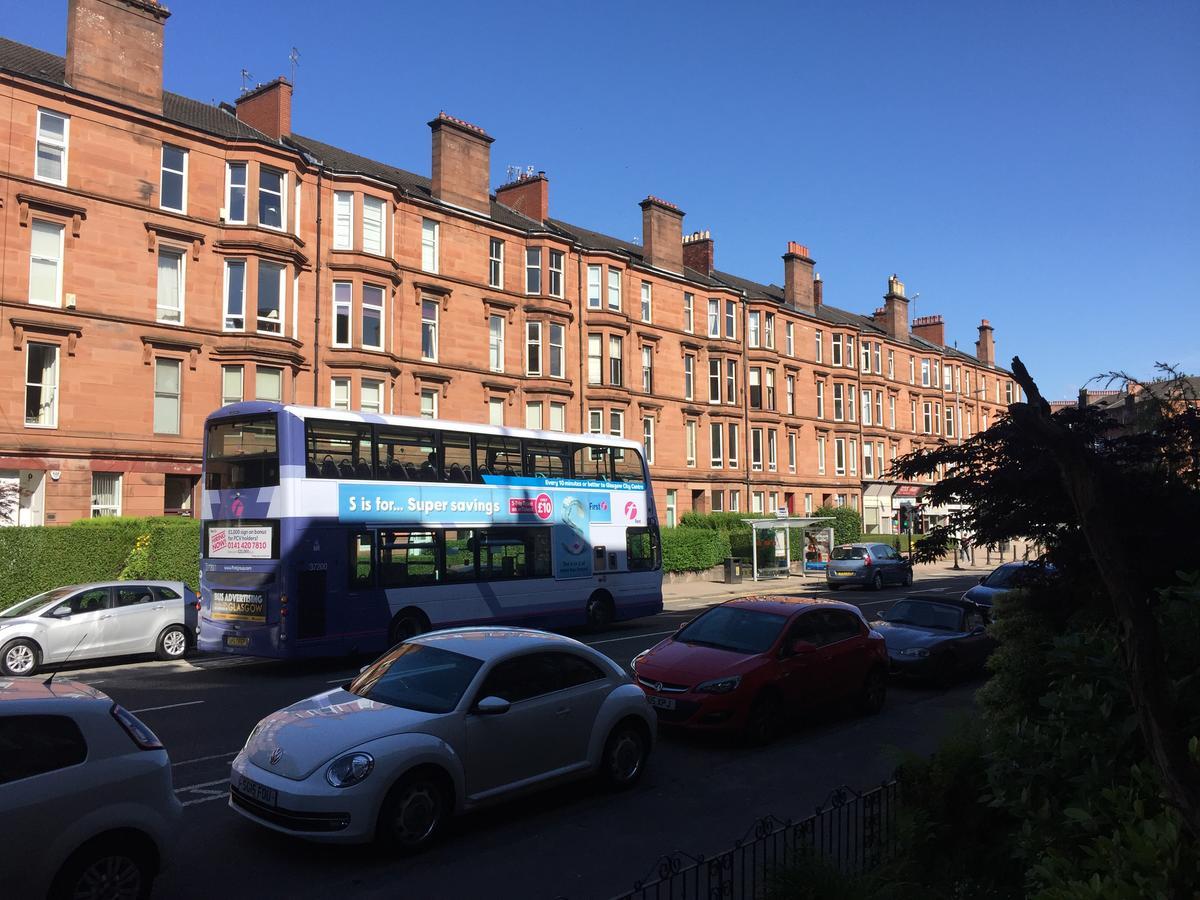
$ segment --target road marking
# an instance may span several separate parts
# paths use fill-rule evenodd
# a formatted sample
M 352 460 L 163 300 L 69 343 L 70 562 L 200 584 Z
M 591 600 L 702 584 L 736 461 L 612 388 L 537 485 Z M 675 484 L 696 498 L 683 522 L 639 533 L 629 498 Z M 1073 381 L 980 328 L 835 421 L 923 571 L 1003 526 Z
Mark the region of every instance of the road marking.
M 882 599 L 878 600 L 861 602 L 857 604 L 859 607 L 868 606 L 872 606 L 881 604 L 897 602 L 896 599 Z
M 585 642 L 592 646 L 609 643 L 627 641 L 636 639 L 676 634 L 675 630 L 654 633 L 631 635 L 624 637 L 608 639 L 597 641 Z
M 201 790 L 201 789 L 210 788 L 215 785 L 228 783 L 229 778 L 223 778 L 208 782 L 176 788 L 174 792 L 179 793 Z
M 160 706 L 130 710 L 131 713 L 137 714 L 155 711 L 171 709 L 202 704 L 207 701 L 202 700 L 198 700 Z
M 228 793 L 225 789 L 220 791 L 213 791 L 207 792 L 210 796 L 183 801 L 179 804 L 183 807 L 186 807 L 202 803 L 211 802 L 217 800 L 226 800 L 228 797 Z
M 238 751 L 211 755 L 178 762 L 172 764 L 173 767 L 186 765 L 213 760 L 227 758 L 236 756 Z
M 185 807 L 198 804 L 228 798 L 227 788 L 218 788 L 217 785 L 227 785 L 230 779 L 226 778 L 174 789 L 176 794 L 187 793 L 198 794 L 202 796 L 181 801 L 181 806 Z

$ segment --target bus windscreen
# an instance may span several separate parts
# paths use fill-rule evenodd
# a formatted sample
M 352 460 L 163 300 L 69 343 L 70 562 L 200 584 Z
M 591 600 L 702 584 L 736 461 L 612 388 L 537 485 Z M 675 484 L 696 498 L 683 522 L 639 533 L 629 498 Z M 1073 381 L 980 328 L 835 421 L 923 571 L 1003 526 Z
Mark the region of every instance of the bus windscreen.
M 207 430 L 205 467 L 206 473 L 206 488 L 211 490 L 246 489 L 279 485 L 280 472 L 277 427 L 277 416 L 273 415 L 246 417 L 210 423 Z

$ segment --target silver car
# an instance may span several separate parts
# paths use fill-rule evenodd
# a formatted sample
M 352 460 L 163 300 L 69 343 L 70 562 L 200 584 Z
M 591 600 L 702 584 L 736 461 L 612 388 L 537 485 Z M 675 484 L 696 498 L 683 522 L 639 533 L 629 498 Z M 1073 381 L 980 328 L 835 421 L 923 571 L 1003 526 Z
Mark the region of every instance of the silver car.
M 245 817 L 274 830 L 313 840 L 348 843 L 376 840 L 395 852 L 410 853 L 428 846 L 451 815 L 568 779 L 597 774 L 615 789 L 630 787 L 640 778 L 653 744 L 656 721 L 645 694 L 619 666 L 587 645 L 560 635 L 519 628 L 480 627 L 435 631 L 400 643 L 367 667 L 347 686 L 311 697 L 268 716 L 256 725 L 231 767 L 230 806 Z
M 832 551 L 826 567 L 827 586 L 832 590 L 848 585 L 861 585 L 879 591 L 887 584 L 911 586 L 913 582 L 913 569 L 911 563 L 890 545 L 882 543 L 856 543 L 836 546 Z
M 62 587 L 39 594 L 0 611 L 0 673 L 12 676 L 34 675 L 44 665 L 90 658 L 152 653 L 165 660 L 184 658 L 195 636 L 197 597 L 184 583 L 161 581 L 112 581 Z

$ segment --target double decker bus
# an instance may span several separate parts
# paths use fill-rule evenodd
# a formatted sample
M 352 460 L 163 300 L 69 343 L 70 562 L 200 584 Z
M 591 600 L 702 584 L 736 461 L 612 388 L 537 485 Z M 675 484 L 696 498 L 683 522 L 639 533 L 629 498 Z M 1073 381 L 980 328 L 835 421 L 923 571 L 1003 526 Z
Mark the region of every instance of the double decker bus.
M 649 475 L 638 443 L 602 435 L 579 435 L 248 401 L 227 406 L 209 416 L 205 428 L 199 647 L 203 650 L 280 658 L 378 652 L 416 632 L 465 624 L 598 625 L 662 611 L 660 538 Z

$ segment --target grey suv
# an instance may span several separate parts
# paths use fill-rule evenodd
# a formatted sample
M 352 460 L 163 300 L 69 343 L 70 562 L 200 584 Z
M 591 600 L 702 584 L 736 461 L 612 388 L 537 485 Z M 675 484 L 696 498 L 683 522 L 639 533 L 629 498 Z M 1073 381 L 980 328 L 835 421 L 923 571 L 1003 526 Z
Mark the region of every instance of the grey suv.
M 868 586 L 875 590 L 881 590 L 886 583 L 908 586 L 913 583 L 913 572 L 911 564 L 892 547 L 882 543 L 854 543 L 835 547 L 832 551 L 826 569 L 827 586 L 835 590 L 845 585 L 855 585 Z

